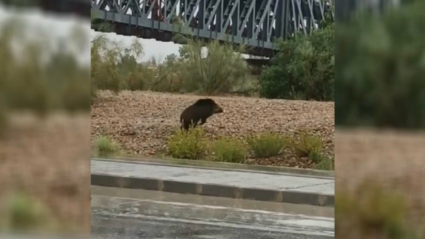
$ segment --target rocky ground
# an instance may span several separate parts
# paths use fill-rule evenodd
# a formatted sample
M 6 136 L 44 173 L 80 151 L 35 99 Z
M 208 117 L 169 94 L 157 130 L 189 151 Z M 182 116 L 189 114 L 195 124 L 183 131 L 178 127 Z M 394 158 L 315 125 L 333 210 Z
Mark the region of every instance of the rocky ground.
M 92 125 L 92 140 L 99 135 L 107 135 L 118 141 L 125 151 L 130 154 L 149 155 L 156 155 L 166 150 L 166 140 L 179 125 L 179 116 L 183 109 L 203 96 L 147 92 L 135 92 L 125 91 L 117 95 L 107 92 L 100 92 L 98 99 L 93 104 L 91 113 Z M 222 114 L 215 115 L 209 119 L 203 127 L 210 138 L 216 138 L 225 135 L 243 138 L 253 133 L 262 132 L 277 132 L 290 135 L 299 130 L 305 130 L 322 138 L 324 142 L 324 153 L 333 157 L 334 145 L 334 102 L 271 100 L 242 97 L 211 97 L 226 111 Z M 271 159 L 264 159 L 250 160 L 250 163 L 299 167 L 312 167 L 308 160 L 286 155 Z
M 42 121 L 20 115 L 13 119 L 13 126 L 7 130 L 0 140 L 0 201 L 10 192 L 19 187 L 48 206 L 56 221 L 67 224 L 84 232 L 90 232 L 90 175 L 89 148 L 90 136 L 87 131 L 90 126 L 89 116 L 78 116 L 72 117 L 61 115 L 56 115 Z M 404 195 L 409 207 L 408 217 L 412 225 L 419 227 L 425 225 L 425 185 L 422 180 L 425 173 L 425 137 L 423 133 L 412 133 L 389 131 L 377 131 L 368 129 L 358 130 L 343 130 L 337 129 L 335 135 L 336 179 L 336 193 L 354 189 L 366 180 L 374 179 L 394 191 L 401 191 Z M 132 97 L 126 93 L 116 98 L 103 94 L 107 98 L 101 100 L 93 111 L 92 120 L 92 129 L 96 129 L 96 111 L 116 116 L 105 122 L 111 122 L 120 118 L 118 113 L 110 113 L 115 111 L 122 112 L 120 108 L 113 109 L 106 107 L 110 104 L 117 104 L 118 99 Z M 162 119 L 172 127 L 177 124 L 171 119 Z M 220 104 L 229 105 L 225 98 L 217 98 Z M 192 96 L 174 96 L 185 98 L 185 102 L 190 103 Z M 141 122 L 140 113 L 135 111 L 133 115 L 139 115 L 135 122 Z M 149 93 L 139 93 L 147 98 L 149 98 Z M 158 107 L 164 107 L 164 103 L 157 103 Z M 212 121 L 217 126 L 217 117 Z M 0 214 L 5 218 L 0 206 Z M 103 110 L 99 105 L 110 110 Z M 142 127 L 141 131 L 149 129 Z M 174 103 L 178 105 L 183 103 Z
M 34 220 L 41 222 L 43 230 L 47 227 L 57 232 L 72 231 L 86 234 L 90 232 L 90 163 L 89 159 L 90 151 L 90 122 L 88 114 L 72 116 L 59 114 L 51 115 L 43 120 L 38 119 L 28 114 L 20 114 L 11 117 L 11 124 L 0 136 L 0 216 L 0 229 L 6 222 L 9 208 L 6 203 L 7 196 L 17 192 L 27 194 L 31 201 L 41 204 L 45 208 Z

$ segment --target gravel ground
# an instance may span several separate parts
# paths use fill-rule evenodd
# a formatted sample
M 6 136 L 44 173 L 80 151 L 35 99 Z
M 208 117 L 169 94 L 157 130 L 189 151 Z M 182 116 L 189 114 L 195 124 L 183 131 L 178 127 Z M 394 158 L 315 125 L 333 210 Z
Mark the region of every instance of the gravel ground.
M 44 120 L 37 119 L 30 115 L 25 114 L 12 116 L 11 125 L 0 139 L 0 216 L 4 205 L 2 201 L 8 193 L 12 193 L 18 189 L 25 192 L 37 201 L 46 206 L 51 220 L 56 225 L 51 229 L 63 232 L 69 230 L 80 233 L 90 233 L 90 227 L 90 135 L 88 131 L 90 127 L 89 115 L 70 116 L 58 114 L 49 116 Z M 0 220 L 5 218 L 1 216 Z
M 65 223 L 84 232 L 90 232 L 90 199 L 89 175 L 90 165 L 88 155 L 90 154 L 88 129 L 90 123 L 87 116 L 78 116 L 72 117 L 61 115 L 55 115 L 44 121 L 35 120 L 31 117 L 19 116 L 13 120 L 13 127 L 6 132 L 6 137 L 0 139 L 0 196 L 16 188 L 18 182 L 21 187 L 34 196 L 48 205 L 58 222 Z M 425 185 L 422 180 L 425 173 L 425 137 L 423 133 L 408 133 L 388 131 L 358 130 L 343 130 L 337 129 L 335 136 L 336 144 L 335 155 L 338 159 L 336 163 L 336 194 L 342 190 L 352 190 L 365 180 L 373 178 L 379 181 L 385 186 L 393 189 L 402 191 L 406 196 L 410 209 L 408 216 L 413 225 L 420 227 L 425 225 Z M 120 119 L 119 114 L 113 111 L 132 111 L 122 107 L 113 108 L 109 105 L 118 105 L 126 103 L 133 105 L 133 114 L 138 116 L 135 122 L 141 122 L 140 111 L 135 110 L 137 104 L 130 100 L 134 96 L 126 92 L 117 98 L 103 94 L 104 98 L 97 102 L 92 113 L 92 129 L 100 128 L 99 124 L 100 120 L 95 118 L 99 111 L 111 116 L 103 127 L 107 126 L 109 122 Z M 166 129 L 172 128 L 176 123 L 172 118 L 163 120 Z M 217 98 L 219 103 L 225 106 L 233 99 Z M 173 96 L 177 98 L 182 97 L 188 104 L 196 97 L 190 96 Z M 151 93 L 141 93 L 139 99 L 143 100 L 150 99 Z M 212 127 L 211 123 L 218 125 L 218 117 L 214 117 L 206 126 Z M 163 103 L 156 103 L 158 108 L 165 107 Z M 159 94 L 152 94 L 158 97 L 156 102 L 161 102 Z M 139 124 L 139 132 L 146 129 Z M 176 102 L 180 107 L 184 109 L 184 104 Z M 308 102 L 294 102 L 302 105 Z M 139 102 L 139 107 L 146 105 Z M 141 109 L 148 109 L 147 105 Z M 154 110 L 149 112 L 154 115 Z
M 100 92 L 99 97 L 93 104 L 91 113 L 92 125 L 92 140 L 99 135 L 108 135 L 120 143 L 126 153 L 152 156 L 166 151 L 166 140 L 179 125 L 179 116 L 183 109 L 203 96 L 147 92 L 135 92 L 125 91 L 117 95 L 107 92 Z M 271 100 L 242 97 L 211 97 L 224 109 L 225 113 L 212 116 L 203 127 L 211 139 L 225 135 L 243 138 L 253 133 L 262 132 L 275 132 L 291 134 L 298 130 L 306 130 L 310 133 L 320 136 L 324 142 L 324 153 L 333 157 L 334 143 L 334 102 Z M 298 159 L 293 155 L 284 155 L 277 158 L 248 160 L 250 163 L 308 168 L 314 166 L 308 159 Z
M 343 130 L 337 129 L 335 135 L 336 145 L 335 150 L 336 164 L 335 162 L 336 193 L 347 190 L 352 191 L 365 181 L 376 180 L 381 185 L 389 190 L 403 193 L 409 209 L 407 217 L 411 224 L 409 224 L 421 229 L 425 234 L 425 186 L 424 182 L 425 168 L 425 134 L 422 132 L 413 133 L 390 131 L 380 131 L 368 129 L 348 130 Z

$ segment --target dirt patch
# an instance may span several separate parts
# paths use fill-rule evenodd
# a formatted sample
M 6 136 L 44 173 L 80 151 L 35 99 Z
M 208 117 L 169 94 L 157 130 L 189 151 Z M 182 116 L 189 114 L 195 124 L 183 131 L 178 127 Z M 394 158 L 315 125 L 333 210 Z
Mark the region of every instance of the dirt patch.
M 179 125 L 179 116 L 183 109 L 203 96 L 169 94 L 165 93 L 143 92 L 135 92 L 125 91 L 117 95 L 107 92 L 100 92 L 99 97 L 93 104 L 91 113 L 92 125 L 92 136 L 107 135 L 118 141 L 129 154 L 154 155 L 166 151 L 166 140 Z M 300 129 L 319 136 L 324 140 L 324 152 L 332 157 L 334 148 L 334 102 L 328 102 L 275 100 L 241 97 L 211 97 L 224 109 L 224 113 L 212 116 L 203 127 L 211 139 L 226 135 L 244 138 L 252 133 L 265 132 L 277 132 L 289 135 Z M 249 160 L 251 163 L 273 165 L 300 167 L 312 167 L 311 162 L 287 155 L 270 159 Z
M 18 189 L 23 191 L 44 204 L 48 209 L 55 221 L 59 223 L 62 230 L 68 230 L 86 233 L 90 233 L 90 161 L 89 157 L 90 153 L 90 123 L 88 115 L 71 116 L 58 114 L 51 116 L 44 120 L 37 119 L 31 115 L 24 114 L 12 118 L 12 124 L 4 133 L 0 139 L 0 195 L 5 195 Z
M 425 185 L 423 179 L 425 172 L 425 135 L 423 132 L 419 133 L 412 133 L 389 131 L 380 131 L 363 129 L 361 130 L 343 130 L 337 129 L 335 136 L 336 141 L 335 156 L 337 159 L 335 164 L 336 192 L 348 190 L 353 190 L 366 180 L 372 179 L 377 181 L 382 185 L 390 190 L 402 192 L 405 196 L 410 208 L 408 217 L 416 224 L 423 227 L 425 220 L 423 216 L 425 213 Z

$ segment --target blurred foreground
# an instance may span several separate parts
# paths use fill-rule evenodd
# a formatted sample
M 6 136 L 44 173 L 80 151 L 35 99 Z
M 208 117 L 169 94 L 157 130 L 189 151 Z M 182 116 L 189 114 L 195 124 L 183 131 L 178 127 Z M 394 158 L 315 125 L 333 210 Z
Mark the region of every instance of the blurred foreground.
M 263 202 L 251 200 L 223 198 L 207 196 L 187 195 L 165 192 L 160 192 L 130 189 L 92 186 L 92 238 L 121 238 L 194 239 L 210 238 L 219 239 L 276 239 L 280 238 L 295 239 L 317 239 L 334 238 L 334 209 L 330 207 L 322 207 L 306 205 L 299 205 L 271 202 Z
M 425 136 L 423 130 L 425 126 L 425 82 L 423 78 L 425 71 L 424 57 L 425 43 L 425 20 L 425 1 L 409 1 L 410 3 L 395 9 L 384 11 L 381 16 L 362 15 L 345 23 L 338 23 L 335 54 L 337 59 L 335 92 L 336 104 L 335 168 L 336 176 L 336 237 L 348 239 L 373 239 L 377 238 L 400 239 L 425 238 L 425 186 L 422 179 L 425 174 Z
M 90 222 L 90 166 L 89 162 L 90 148 L 90 65 L 78 60 L 76 55 L 89 55 L 89 35 L 85 34 L 84 23 L 89 30 L 89 24 L 70 18 L 45 18 L 42 13 L 33 10 L 16 12 L 0 6 L 0 181 L 0 234 L 23 233 L 34 236 L 42 232 L 46 232 L 76 235 L 88 235 Z
M 425 186 L 423 182 L 423 175 L 425 175 L 425 165 L 424 161 L 425 149 L 425 136 L 421 133 L 410 133 L 387 130 L 378 130 L 368 129 L 358 130 L 338 129 L 335 138 L 337 143 L 335 154 L 337 159 L 335 167 L 336 184 L 335 188 L 336 194 L 335 208 L 336 212 L 336 238 L 343 238 L 425 238 Z

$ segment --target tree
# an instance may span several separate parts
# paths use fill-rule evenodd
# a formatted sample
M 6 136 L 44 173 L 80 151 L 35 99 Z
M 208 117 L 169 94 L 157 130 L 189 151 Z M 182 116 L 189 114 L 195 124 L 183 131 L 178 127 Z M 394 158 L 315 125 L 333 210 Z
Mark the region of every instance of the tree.
M 182 61 L 180 65 L 180 78 L 185 80 L 184 89 L 189 92 L 200 91 L 208 94 L 223 93 L 227 93 L 244 78 L 248 71 L 248 66 L 241 54 L 244 50 L 244 46 L 240 46 L 235 52 L 233 45 L 221 43 L 217 41 L 213 41 L 205 44 L 201 41 L 196 41 L 189 38 L 188 44 L 181 47 L 180 54 Z M 204 47 L 205 51 L 201 51 Z
M 333 100 L 334 78 L 334 24 L 328 20 L 321 24 L 324 28 L 312 32 L 310 36 L 300 35 L 285 41 L 281 40 L 278 43 L 278 53 L 272 60 L 272 65 L 264 70 L 259 78 L 260 86 L 260 95 L 267 98 L 296 99 L 326 101 Z
M 397 9 L 385 11 L 380 18 L 363 14 L 350 22 L 338 26 L 336 46 L 336 55 L 338 60 L 336 89 L 336 125 L 369 125 L 385 127 L 410 128 L 425 127 L 425 82 L 423 78 L 425 74 L 425 63 L 423 49 L 425 49 L 425 14 L 423 10 L 425 6 L 424 1 L 417 1 Z

